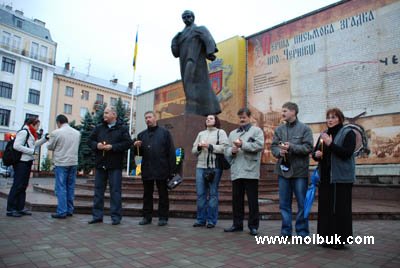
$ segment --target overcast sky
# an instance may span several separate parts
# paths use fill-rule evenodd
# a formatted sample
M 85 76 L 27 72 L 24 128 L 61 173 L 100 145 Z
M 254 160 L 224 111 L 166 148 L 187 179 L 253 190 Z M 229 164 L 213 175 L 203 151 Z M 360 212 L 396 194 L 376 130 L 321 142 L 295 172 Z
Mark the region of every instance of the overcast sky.
M 171 40 L 175 34 L 183 29 L 184 25 L 181 19 L 181 13 L 187 9 L 192 10 L 195 14 L 195 24 L 207 26 L 217 43 L 237 35 L 242 36 L 248 36 L 299 16 L 337 2 L 336 0 L 226 0 L 221 1 L 215 0 L 115 0 L 111 1 L 89 0 L 14 0 L 2 2 L 6 4 L 12 3 L 13 9 L 23 10 L 25 16 L 29 18 L 36 18 L 45 22 L 57 47 L 56 66 L 63 66 L 68 60 L 77 72 L 87 73 L 90 60 L 90 75 L 106 79 L 119 78 L 119 83 L 126 84 L 133 79 L 132 62 L 136 29 L 139 24 L 139 43 L 135 83 L 143 91 L 152 89 L 180 79 L 179 66 L 178 60 L 172 56 L 170 48 Z

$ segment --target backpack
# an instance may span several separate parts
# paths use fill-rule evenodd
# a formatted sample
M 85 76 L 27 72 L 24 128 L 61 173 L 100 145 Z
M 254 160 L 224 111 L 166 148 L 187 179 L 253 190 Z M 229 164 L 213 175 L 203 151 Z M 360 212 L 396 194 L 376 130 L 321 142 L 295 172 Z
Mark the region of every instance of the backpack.
M 355 134 L 356 138 L 356 144 L 354 152 L 355 157 L 359 157 L 370 154 L 370 150 L 368 147 L 368 138 L 365 131 L 363 127 L 359 125 L 350 123 L 343 126 L 346 128 L 351 128 Z
M 7 144 L 3 154 L 3 163 L 5 166 L 9 166 L 14 165 L 20 161 L 22 154 L 22 152 L 15 150 L 13 146 L 14 146 L 15 138 L 13 139 L 11 139 Z M 29 133 L 27 129 L 23 129 L 27 131 L 27 136 L 24 145 L 25 147 L 27 144 L 27 142 L 29 137 Z

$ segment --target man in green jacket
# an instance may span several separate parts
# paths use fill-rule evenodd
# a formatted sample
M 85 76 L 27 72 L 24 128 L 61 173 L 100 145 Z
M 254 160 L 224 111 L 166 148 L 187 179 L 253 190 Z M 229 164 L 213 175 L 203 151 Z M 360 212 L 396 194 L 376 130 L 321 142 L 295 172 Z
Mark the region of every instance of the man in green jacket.
M 278 175 L 279 183 L 279 198 L 282 221 L 281 236 L 292 236 L 292 197 L 294 192 L 296 197 L 298 208 L 295 227 L 297 235 L 305 237 L 309 235 L 308 219 L 304 219 L 304 202 L 307 190 L 309 167 L 309 155 L 313 147 L 313 136 L 310 127 L 298 120 L 297 115 L 299 110 L 296 103 L 286 102 L 282 107 L 282 117 L 286 123 L 276 128 L 271 146 L 272 154 L 278 159 L 275 170 Z
M 237 112 L 240 122 L 239 127 L 231 132 L 229 136 L 229 144 L 225 152 L 226 157 L 230 160 L 231 164 L 232 196 L 233 224 L 230 228 L 223 229 L 227 232 L 243 231 L 244 209 L 244 195 L 246 191 L 249 207 L 249 213 L 248 226 L 251 235 L 257 235 L 257 231 L 259 226 L 258 186 L 260 171 L 261 156 L 264 144 L 264 138 L 263 131 L 258 127 L 254 126 L 250 123 L 251 115 L 251 111 L 247 108 L 242 108 Z

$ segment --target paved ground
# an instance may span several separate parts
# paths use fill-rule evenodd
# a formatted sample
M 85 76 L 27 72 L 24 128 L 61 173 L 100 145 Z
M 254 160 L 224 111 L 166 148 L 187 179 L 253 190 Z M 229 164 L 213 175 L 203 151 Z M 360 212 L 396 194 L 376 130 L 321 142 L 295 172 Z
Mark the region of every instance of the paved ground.
M 227 220 L 220 221 L 215 229 L 197 228 L 190 227 L 194 220 L 171 218 L 168 226 L 159 227 L 154 223 L 149 226 L 138 226 L 139 218 L 124 217 L 121 226 L 112 226 L 108 216 L 103 224 L 87 225 L 88 215 L 76 215 L 65 220 L 50 219 L 50 213 L 34 212 L 33 216 L 26 216 L 22 218 L 5 217 L 5 199 L 0 198 L 0 267 L 169 267 L 363 267 L 400 267 L 400 221 L 385 221 L 375 220 L 354 222 L 355 236 L 374 235 L 375 245 L 353 245 L 342 251 L 328 249 L 315 245 L 257 245 L 255 238 L 245 232 L 228 234 L 223 232 L 223 228 L 232 224 Z M 260 227 L 260 235 L 278 235 L 281 221 L 262 221 Z M 316 233 L 316 221 L 310 221 L 311 232 Z

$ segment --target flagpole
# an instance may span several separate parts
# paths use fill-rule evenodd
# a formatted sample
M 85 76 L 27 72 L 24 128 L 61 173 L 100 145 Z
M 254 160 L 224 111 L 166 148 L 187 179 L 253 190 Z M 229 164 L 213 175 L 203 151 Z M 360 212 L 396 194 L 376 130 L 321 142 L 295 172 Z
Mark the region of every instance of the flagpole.
M 137 58 L 136 60 L 137 55 L 138 37 L 138 30 L 139 26 L 137 26 L 137 30 L 136 35 L 134 52 L 133 63 L 133 74 L 132 81 L 131 98 L 130 117 L 129 130 L 129 134 L 131 137 L 132 139 L 132 130 L 134 106 L 134 96 L 136 95 L 135 80 L 136 64 Z M 130 170 L 130 161 L 131 149 L 128 150 L 127 161 L 127 176 L 131 175 L 130 174 L 129 172 Z

